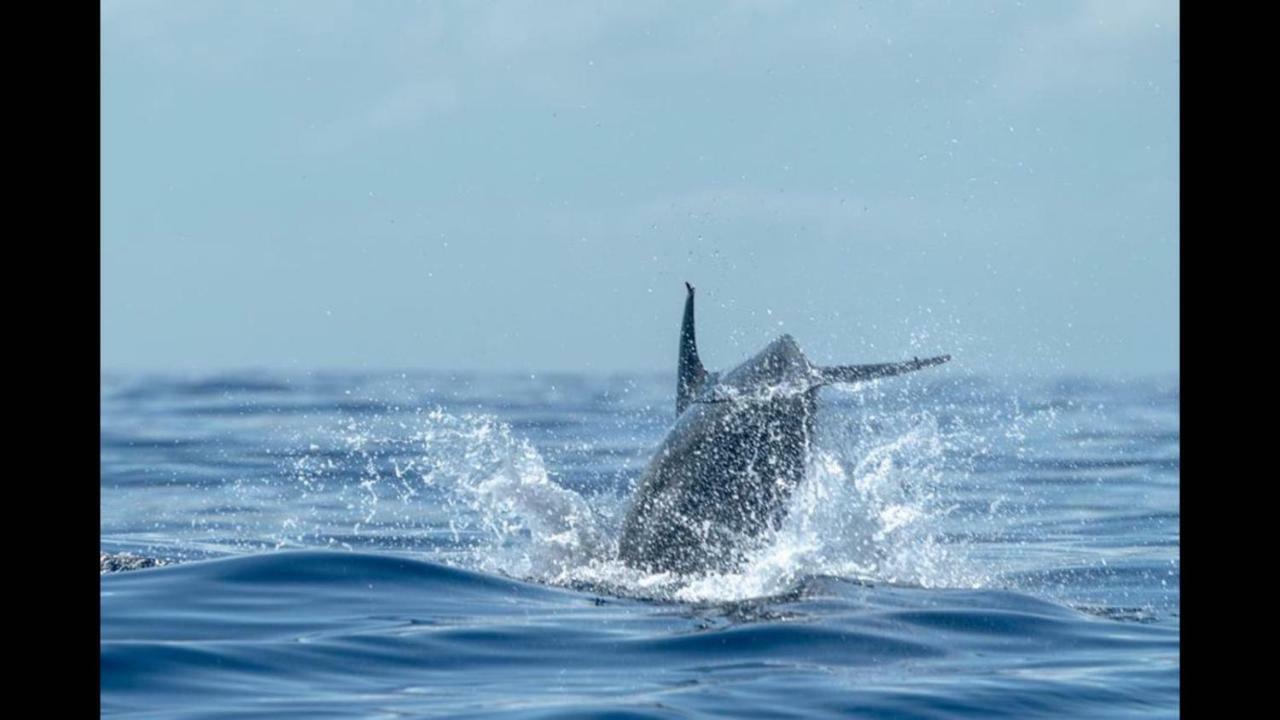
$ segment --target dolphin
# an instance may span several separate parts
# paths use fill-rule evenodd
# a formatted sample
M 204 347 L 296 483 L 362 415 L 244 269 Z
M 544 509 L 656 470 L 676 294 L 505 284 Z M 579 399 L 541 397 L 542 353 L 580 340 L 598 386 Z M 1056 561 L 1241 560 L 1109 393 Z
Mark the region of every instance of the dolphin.
M 785 517 L 790 494 L 802 479 L 814 433 L 818 389 L 834 383 L 851 383 L 906 373 L 949 361 L 949 355 L 891 363 L 823 367 L 810 363 L 791 336 L 783 334 L 750 359 L 723 375 L 706 371 L 698 357 L 694 326 L 694 287 L 686 282 L 687 293 L 680 336 L 676 396 L 677 421 L 645 469 L 625 518 L 619 545 L 619 557 L 627 566 L 644 571 L 692 575 L 731 570 L 740 565 L 752 543 L 767 530 L 777 530 Z

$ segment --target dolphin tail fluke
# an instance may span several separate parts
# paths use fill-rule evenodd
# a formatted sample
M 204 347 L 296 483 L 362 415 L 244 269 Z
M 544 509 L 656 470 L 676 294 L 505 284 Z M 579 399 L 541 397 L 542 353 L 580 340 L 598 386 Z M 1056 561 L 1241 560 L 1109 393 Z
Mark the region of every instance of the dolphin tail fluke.
M 706 377 L 706 372 L 698 356 L 695 333 L 694 310 L 694 287 L 686 281 L 687 294 L 680 337 L 677 396 L 677 414 L 680 414 L 691 401 Z
M 892 363 L 823 367 L 817 369 L 821 379 L 821 384 L 850 383 L 897 375 L 944 363 L 950 360 L 950 354 L 923 359 L 915 358 L 908 361 Z

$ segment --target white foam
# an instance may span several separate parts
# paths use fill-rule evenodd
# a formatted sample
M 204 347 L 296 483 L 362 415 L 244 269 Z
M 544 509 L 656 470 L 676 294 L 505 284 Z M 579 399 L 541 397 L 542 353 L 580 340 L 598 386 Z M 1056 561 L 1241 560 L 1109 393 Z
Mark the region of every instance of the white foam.
M 418 416 L 417 426 L 409 426 L 413 458 L 384 471 L 378 461 L 380 434 L 366 427 L 348 426 L 342 436 L 351 460 L 364 468 L 353 497 L 348 498 L 356 533 L 379 522 L 382 534 L 447 524 L 464 550 L 435 557 L 479 570 L 560 585 L 594 584 L 615 592 L 690 601 L 732 601 L 786 593 L 808 575 L 833 575 L 870 581 L 932 587 L 978 587 L 987 581 L 965 558 L 964 547 L 939 541 L 941 522 L 947 511 L 941 500 L 948 477 L 941 469 L 950 444 L 931 414 L 902 412 L 855 423 L 838 412 L 822 418 L 803 482 L 795 489 L 783 527 L 763 539 L 738 571 L 691 578 L 642 573 L 617 561 L 617 533 L 628 499 L 608 492 L 587 496 L 561 486 L 551 476 L 539 451 L 505 424 L 487 415 L 454 415 L 438 410 Z M 298 472 L 306 489 L 323 485 L 318 473 Z M 435 518 L 429 521 L 418 515 L 430 510 Z M 399 433 L 397 451 L 402 453 L 404 435 Z

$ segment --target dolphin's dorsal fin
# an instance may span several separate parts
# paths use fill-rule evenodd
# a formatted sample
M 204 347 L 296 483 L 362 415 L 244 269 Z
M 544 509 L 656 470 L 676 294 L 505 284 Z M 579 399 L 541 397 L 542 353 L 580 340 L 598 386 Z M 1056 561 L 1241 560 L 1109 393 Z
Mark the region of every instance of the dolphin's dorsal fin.
M 925 359 L 913 358 L 912 360 L 892 363 L 822 367 L 817 369 L 820 379 L 820 384 L 849 383 L 902 374 L 941 364 L 950 360 L 950 354 Z
M 679 350 L 677 396 L 676 400 L 677 416 L 681 413 L 692 400 L 706 378 L 707 374 L 698 356 L 696 343 L 694 313 L 694 287 L 686 281 L 687 295 L 684 311 Z

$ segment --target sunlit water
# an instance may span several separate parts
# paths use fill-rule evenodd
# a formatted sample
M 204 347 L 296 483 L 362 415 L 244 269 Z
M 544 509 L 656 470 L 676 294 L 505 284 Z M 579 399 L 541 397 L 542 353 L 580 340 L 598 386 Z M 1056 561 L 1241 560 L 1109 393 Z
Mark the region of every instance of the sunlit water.
M 645 575 L 616 562 L 617 537 L 632 486 L 674 418 L 673 379 L 665 375 L 601 377 L 282 373 L 102 378 L 101 535 L 104 568 L 153 565 L 101 576 L 103 714 L 137 717 L 566 716 L 883 717 L 1175 716 L 1179 689 L 1179 425 L 1177 380 L 1007 379 L 921 375 L 823 392 L 815 448 L 783 528 L 757 548 L 740 572 L 693 578 Z

